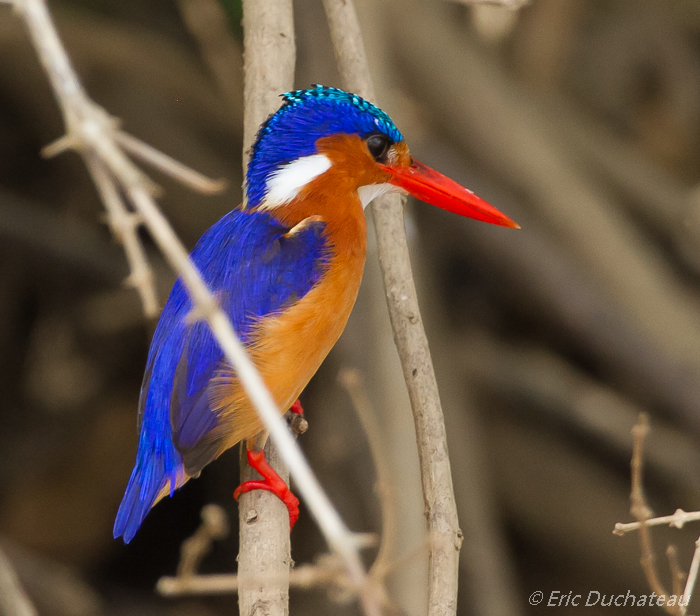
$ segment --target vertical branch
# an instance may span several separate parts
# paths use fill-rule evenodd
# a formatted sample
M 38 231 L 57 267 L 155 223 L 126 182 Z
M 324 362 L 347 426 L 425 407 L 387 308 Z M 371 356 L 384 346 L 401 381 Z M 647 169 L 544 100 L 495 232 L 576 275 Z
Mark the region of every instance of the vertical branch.
M 244 56 L 244 133 L 243 172 L 245 177 L 249 155 L 249 150 L 253 143 L 258 129 L 264 120 L 280 106 L 280 93 L 293 89 L 296 53 L 293 18 L 293 6 L 291 0 L 267 0 L 263 2 L 252 0 L 243 0 Z
M 239 608 L 241 616 L 263 613 L 273 616 L 289 614 L 289 573 L 291 564 L 289 518 L 285 505 L 271 492 L 255 490 L 241 495 L 239 501 L 240 544 L 239 563 Z M 294 80 L 295 53 L 292 0 L 243 0 L 244 53 L 244 149 L 243 154 L 244 178 L 248 162 L 248 153 L 254 141 L 258 128 L 265 118 L 279 107 L 279 93 L 292 89 Z M 265 448 L 266 458 L 284 481 L 289 482 L 289 471 L 279 455 L 276 447 L 270 439 Z M 260 479 L 247 463 L 243 445 L 241 449 L 241 481 Z M 248 200 L 244 193 L 244 203 Z
M 631 505 L 631 514 L 639 521 L 640 541 L 642 549 L 641 563 L 651 589 L 660 596 L 667 594 L 659 579 L 654 564 L 655 559 L 649 529 L 646 522 L 651 516 L 651 512 L 646 502 L 643 489 L 643 450 L 645 441 L 649 431 L 649 420 L 646 414 L 642 413 L 632 431 L 634 438 L 633 454 L 631 462 L 632 485 L 630 497 Z
M 692 597 L 700 568 L 700 537 L 695 543 L 695 549 L 683 594 L 685 606 L 683 609 L 683 613 L 685 613 Z
M 458 561 L 462 535 L 459 529 L 447 447 L 444 420 L 428 345 L 420 314 L 410 263 L 403 222 L 402 199 L 395 195 L 387 195 L 375 201 L 373 207 L 379 256 L 394 335 L 402 365 L 414 416 L 428 526 L 431 536 L 429 560 L 429 616 L 454 614 L 456 610 Z M 371 100 L 375 97 L 358 21 L 352 0 L 324 0 L 339 70 L 345 87 Z
M 666 597 L 668 593 L 659 579 L 655 564 L 655 558 L 649 526 L 646 521 L 651 517 L 652 513 L 646 502 L 643 485 L 644 451 L 645 440 L 649 432 L 649 416 L 645 413 L 640 413 L 639 420 L 632 430 L 634 440 L 631 467 L 632 486 L 630 496 L 631 506 L 630 511 L 639 523 L 640 540 L 642 555 L 640 561 L 650 587 L 659 597 Z M 681 605 L 671 606 L 664 604 L 664 610 L 670 614 L 681 614 L 683 609 Z M 674 578 L 674 587 L 678 584 Z

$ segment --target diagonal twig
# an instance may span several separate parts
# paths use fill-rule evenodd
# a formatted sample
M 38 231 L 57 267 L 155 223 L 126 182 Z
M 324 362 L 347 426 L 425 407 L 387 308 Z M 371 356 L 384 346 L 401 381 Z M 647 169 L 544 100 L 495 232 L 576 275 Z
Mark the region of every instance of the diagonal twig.
M 140 296 L 146 317 L 154 317 L 158 315 L 158 305 L 152 271 L 147 262 L 145 252 L 137 234 L 137 230 L 142 221 L 139 215 L 128 211 L 119 194 L 116 187 L 103 163 L 95 155 L 87 155 L 85 159 L 86 164 L 96 186 L 107 211 L 107 221 L 112 232 L 116 239 L 122 243 L 130 269 L 130 274 L 124 283 L 136 289 Z
M 12 0 L 11 4 L 24 21 L 40 60 L 49 78 L 64 118 L 67 134 L 49 153 L 75 148 L 87 160 L 95 159 L 105 166 L 105 182 L 110 182 L 115 193 L 124 197 L 133 208 L 174 270 L 179 274 L 189 294 L 194 307 L 193 316 L 207 322 L 228 361 L 234 367 L 246 393 L 258 412 L 296 482 L 297 487 L 332 550 L 342 560 L 354 587 L 360 589 L 367 614 L 379 614 L 376 602 L 372 599 L 359 555 L 360 543 L 347 528 L 321 487 L 284 422 L 271 395 L 236 335 L 229 321 L 189 257 L 187 252 L 153 199 L 154 186 L 123 152 L 115 137 L 117 122 L 87 96 L 71 65 L 43 0 Z
M 161 152 L 144 142 L 122 131 L 118 131 L 115 135 L 116 142 L 132 155 L 151 165 L 160 171 L 194 190 L 206 194 L 215 194 L 224 190 L 227 186 L 226 180 L 213 180 L 190 168 Z

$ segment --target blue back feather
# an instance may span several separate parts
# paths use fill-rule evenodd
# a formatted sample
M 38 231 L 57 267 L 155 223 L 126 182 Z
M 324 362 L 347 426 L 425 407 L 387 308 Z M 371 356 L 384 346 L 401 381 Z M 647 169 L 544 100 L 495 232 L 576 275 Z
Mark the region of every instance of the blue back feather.
M 387 114 L 377 107 L 358 96 L 339 89 L 317 85 L 309 89 L 295 91 L 283 94 L 284 105 L 262 125 L 253 148 L 247 174 L 247 190 L 248 202 L 251 207 L 259 205 L 265 196 L 266 182 L 270 174 L 281 166 L 302 157 L 316 153 L 316 141 L 320 138 L 336 134 L 357 134 L 362 137 L 379 132 L 386 134 L 393 142 L 401 142 L 403 137 Z
M 222 354 L 205 323 L 188 324 L 185 319 L 193 307 L 182 283 L 178 278 L 163 310 L 151 344 L 140 401 L 141 429 L 136 463 L 115 522 L 114 537 L 123 536 L 126 543 L 131 540 L 160 492 L 170 480 L 171 496 L 183 469 L 183 455 L 198 444 L 217 425 L 217 416 L 208 405 L 207 388 L 210 379 L 222 365 Z M 247 343 L 258 320 L 266 315 L 281 311 L 306 294 L 323 276 L 331 254 L 324 233 L 325 223 L 315 223 L 286 238 L 287 229 L 267 213 L 235 210 L 225 216 L 205 233 L 195 247 L 192 257 L 207 283 L 217 296 L 242 341 Z

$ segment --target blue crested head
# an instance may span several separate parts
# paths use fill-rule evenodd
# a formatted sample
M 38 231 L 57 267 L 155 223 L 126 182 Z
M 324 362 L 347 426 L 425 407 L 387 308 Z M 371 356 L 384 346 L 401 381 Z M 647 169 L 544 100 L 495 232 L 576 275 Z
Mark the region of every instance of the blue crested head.
M 403 137 L 387 114 L 377 107 L 357 95 L 335 88 L 316 85 L 310 89 L 293 91 L 282 95 L 283 105 L 277 112 L 270 116 L 260 129 L 252 151 L 247 173 L 247 193 L 249 206 L 260 205 L 265 195 L 267 177 L 281 166 L 302 157 L 315 154 L 318 139 L 336 134 L 356 134 L 363 138 L 374 133 L 383 133 L 394 143 L 402 141 Z

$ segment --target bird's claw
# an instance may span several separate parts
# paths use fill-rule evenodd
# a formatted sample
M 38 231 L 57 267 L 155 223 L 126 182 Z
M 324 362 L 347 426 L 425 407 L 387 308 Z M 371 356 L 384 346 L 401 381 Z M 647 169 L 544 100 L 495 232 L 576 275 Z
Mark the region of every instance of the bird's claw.
M 258 480 L 246 481 L 236 488 L 233 495 L 236 500 L 244 493 L 253 490 L 260 489 L 269 491 L 278 496 L 289 510 L 290 533 L 299 516 L 299 501 L 290 490 L 286 483 L 270 465 L 265 458 L 263 450 L 255 451 L 247 450 L 247 457 L 249 465 L 264 477 L 262 481 Z

